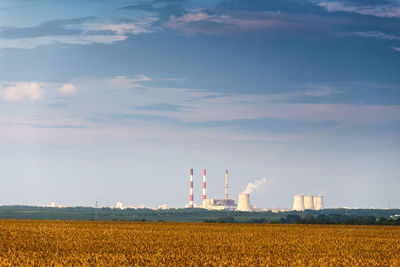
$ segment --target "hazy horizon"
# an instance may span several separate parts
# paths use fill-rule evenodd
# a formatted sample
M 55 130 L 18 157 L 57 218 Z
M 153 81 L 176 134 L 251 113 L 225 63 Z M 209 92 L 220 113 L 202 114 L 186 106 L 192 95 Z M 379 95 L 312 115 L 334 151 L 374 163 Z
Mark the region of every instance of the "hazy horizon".
M 34 205 L 55 204 L 75 206 L 93 206 L 96 200 L 101 207 L 121 200 L 125 206 L 135 205 L 183 207 L 189 200 L 189 169 L 194 168 L 194 202 L 200 204 L 201 194 L 202 170 L 207 168 L 207 196 L 223 198 L 225 170 L 229 169 L 229 195 L 235 199 L 248 183 L 266 177 L 266 184 L 250 196 L 252 205 L 264 208 L 292 208 L 294 194 L 324 194 L 325 207 L 400 208 L 399 190 L 400 184 L 400 2 L 396 0 L 346 1 L 310 0 L 251 1 L 241 0 L 216 1 L 168 0 L 138 1 L 132 0 L 78 1 L 74 0 L 48 1 L 0 0 L 0 205 L 27 204 Z

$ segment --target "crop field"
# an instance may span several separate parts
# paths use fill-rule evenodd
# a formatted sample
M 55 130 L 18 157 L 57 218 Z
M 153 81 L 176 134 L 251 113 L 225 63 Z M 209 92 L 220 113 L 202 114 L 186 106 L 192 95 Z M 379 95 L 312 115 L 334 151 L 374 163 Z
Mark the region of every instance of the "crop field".
M 169 266 L 245 266 L 308 265 L 352 265 L 374 266 L 373 265 L 400 266 L 400 227 L 390 226 L 350 226 L 263 224 L 172 223 L 154 222 L 115 222 L 0 220 L 0 266 L 17 265 L 56 266 L 63 265 L 86 266 L 102 265 L 113 266 Z

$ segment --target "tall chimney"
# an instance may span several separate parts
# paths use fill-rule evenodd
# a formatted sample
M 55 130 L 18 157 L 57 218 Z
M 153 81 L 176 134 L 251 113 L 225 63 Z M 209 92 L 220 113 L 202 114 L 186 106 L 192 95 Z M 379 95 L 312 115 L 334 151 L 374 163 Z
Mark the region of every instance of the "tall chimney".
M 228 170 L 226 170 L 225 175 L 225 200 L 228 200 Z
M 194 206 L 193 201 L 193 169 L 190 169 L 190 193 L 189 208 L 193 208 L 193 204 Z
M 203 172 L 203 207 L 205 207 L 206 195 L 206 169 L 204 169 Z

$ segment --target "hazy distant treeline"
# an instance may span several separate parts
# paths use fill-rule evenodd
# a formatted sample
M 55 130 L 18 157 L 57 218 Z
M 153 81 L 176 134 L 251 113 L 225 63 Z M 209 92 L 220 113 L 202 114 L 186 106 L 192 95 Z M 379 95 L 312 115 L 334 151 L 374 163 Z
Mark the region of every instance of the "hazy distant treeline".
M 321 214 L 317 216 L 312 215 L 308 214 L 303 217 L 299 215 L 295 214 L 288 214 L 285 219 L 280 220 L 281 223 L 287 223 L 310 224 L 334 224 L 357 225 L 395 225 L 400 226 L 400 218 L 392 218 L 380 217 L 378 218 L 374 216 L 349 215 L 341 214 L 331 214 L 327 215 Z
M 298 212 L 292 211 L 275 213 L 270 211 L 260 212 L 218 211 L 210 211 L 202 209 L 172 209 L 162 210 L 140 209 L 118 209 L 104 208 L 82 207 L 53 208 L 49 207 L 18 206 L 0 206 L 0 219 L 64 220 L 88 220 L 111 221 L 154 221 L 177 222 L 197 222 L 230 223 L 292 223 L 315 224 L 358 224 L 381 225 L 399 225 L 400 221 L 389 218 L 393 215 L 400 214 L 400 209 L 386 209 L 382 210 L 374 209 L 329 209 L 318 211 L 310 211 Z

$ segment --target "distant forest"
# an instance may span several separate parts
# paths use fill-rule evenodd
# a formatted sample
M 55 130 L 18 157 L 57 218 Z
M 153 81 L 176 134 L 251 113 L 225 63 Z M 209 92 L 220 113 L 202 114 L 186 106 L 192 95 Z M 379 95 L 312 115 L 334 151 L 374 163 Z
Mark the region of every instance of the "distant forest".
M 260 212 L 222 211 L 211 211 L 197 208 L 193 209 L 172 209 L 162 210 L 140 209 L 122 209 L 79 207 L 53 208 L 49 207 L 20 206 L 0 206 L 0 219 L 22 219 L 45 220 L 88 220 L 111 221 L 149 221 L 172 222 L 197 222 L 220 223 L 287 223 L 310 224 L 338 224 L 361 225 L 400 225 L 400 217 L 395 215 L 400 215 L 400 209 L 326 209 L 319 211 L 308 210 L 300 212 L 292 211 L 275 213 L 270 211 Z

